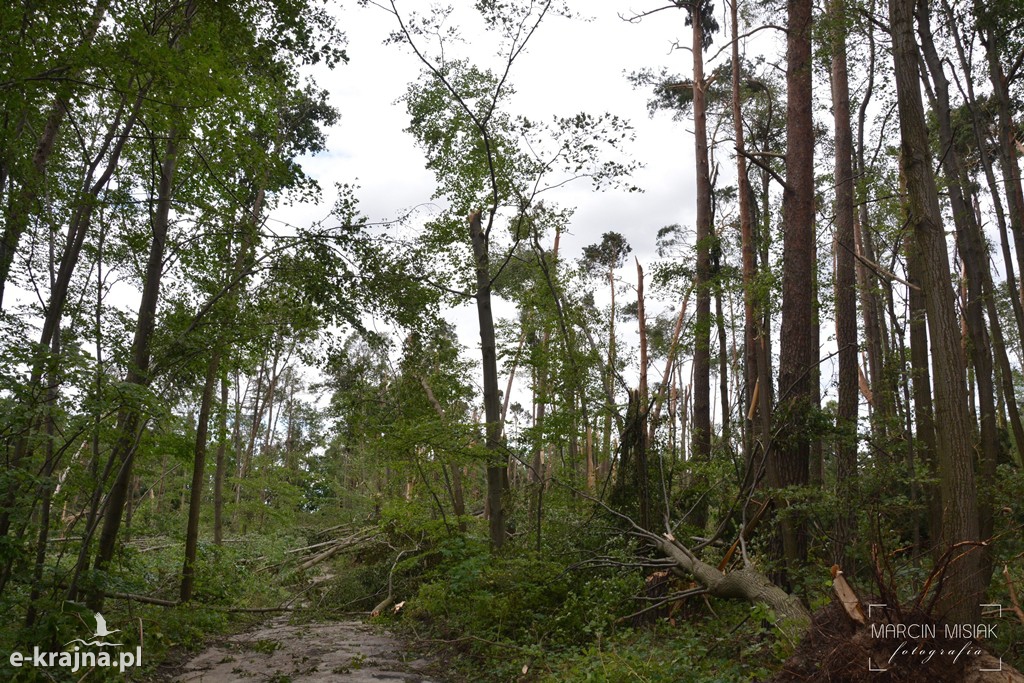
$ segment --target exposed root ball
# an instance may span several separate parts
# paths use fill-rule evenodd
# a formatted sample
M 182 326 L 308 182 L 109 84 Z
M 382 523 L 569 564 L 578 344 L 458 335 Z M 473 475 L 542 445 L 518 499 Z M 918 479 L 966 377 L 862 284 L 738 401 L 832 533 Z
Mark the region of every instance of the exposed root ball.
M 896 615 L 875 608 L 866 627 L 851 621 L 838 604 L 832 603 L 815 614 L 809 632 L 770 683 L 822 682 L 923 683 L 958 683 L 972 678 L 972 673 L 979 668 L 978 656 L 985 645 L 963 639 L 947 638 L 943 627 L 921 613 L 905 613 L 900 621 L 906 625 L 915 625 L 902 634 L 908 637 L 897 637 L 891 628 L 883 637 L 880 626 L 897 622 Z

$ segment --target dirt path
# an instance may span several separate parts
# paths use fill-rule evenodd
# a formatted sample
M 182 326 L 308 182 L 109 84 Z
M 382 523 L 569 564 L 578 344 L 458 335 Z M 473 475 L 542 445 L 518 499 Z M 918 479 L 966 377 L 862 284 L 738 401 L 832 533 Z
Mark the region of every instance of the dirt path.
M 423 672 L 429 662 L 404 655 L 403 645 L 391 636 L 358 621 L 322 622 L 291 625 L 287 616 L 279 616 L 253 630 L 230 637 L 226 641 L 211 647 L 189 661 L 181 668 L 182 673 L 173 679 L 177 683 L 223 683 L 245 681 L 283 683 L 303 683 L 333 681 L 360 683 L 387 681 L 407 683 L 437 683 Z

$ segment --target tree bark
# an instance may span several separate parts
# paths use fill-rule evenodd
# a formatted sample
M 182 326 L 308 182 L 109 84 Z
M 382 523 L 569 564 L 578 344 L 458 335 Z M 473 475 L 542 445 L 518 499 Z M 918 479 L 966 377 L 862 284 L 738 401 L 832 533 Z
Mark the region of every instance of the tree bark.
M 836 339 L 838 348 L 838 403 L 836 421 L 837 440 L 835 453 L 836 463 L 836 485 L 839 501 L 834 538 L 833 561 L 840 566 L 848 566 L 846 551 L 855 534 L 856 507 L 858 384 L 856 281 L 855 261 L 853 148 L 846 50 L 846 29 L 847 13 L 844 0 L 832 0 L 828 9 L 832 26 L 832 93 L 835 139 L 835 294 Z
M 648 416 L 648 355 L 647 332 L 644 299 L 644 273 L 638 258 L 635 258 L 638 278 L 637 294 L 638 298 L 637 305 L 639 344 L 640 350 L 639 384 L 637 394 L 637 418 L 638 422 L 637 435 L 639 443 L 636 449 L 640 504 L 640 524 L 646 528 L 652 528 L 652 501 L 649 469 L 647 456 Z
M 496 357 L 495 331 L 491 306 L 491 291 L 488 240 L 481 223 L 481 211 L 475 211 L 468 217 L 469 230 L 476 266 L 476 298 L 481 344 L 481 349 L 486 440 L 485 447 L 490 457 L 487 467 L 487 500 L 489 511 L 489 531 L 492 550 L 499 550 L 504 544 L 506 535 L 504 506 L 503 501 L 506 461 L 506 457 L 500 453 L 501 420 Z
M 59 381 L 56 368 L 52 364 L 48 384 L 45 421 L 46 441 L 43 467 L 41 471 L 39 523 L 35 557 L 29 601 L 25 619 L 26 628 L 30 629 L 34 626 L 38 612 L 37 602 L 41 594 L 49 540 L 51 508 L 53 489 L 50 482 L 58 456 L 55 452 L 56 426 L 53 414 L 57 407 Z M 60 355 L 60 333 L 59 328 L 53 336 L 50 349 L 53 359 Z
M 922 461 L 927 475 L 937 474 L 937 447 L 930 378 L 927 324 L 924 295 L 921 290 L 920 259 L 917 248 L 912 238 L 908 236 L 905 243 L 908 280 L 911 284 L 908 294 L 911 380 L 913 395 L 915 434 L 910 446 L 911 462 Z M 936 485 L 928 484 L 925 488 L 927 510 L 926 521 L 929 544 L 933 549 L 939 546 L 942 528 L 941 495 Z M 919 536 L 920 521 L 915 520 L 915 539 Z
M 615 399 L 615 377 L 616 373 L 615 362 L 616 351 L 615 336 L 615 313 L 616 309 L 615 294 L 614 267 L 610 265 L 608 275 L 610 295 L 609 336 L 608 364 L 605 391 L 607 402 L 605 413 L 603 439 L 603 446 L 604 460 L 602 464 L 606 472 L 611 472 L 613 467 L 612 428 L 612 423 Z
M 730 0 L 732 76 L 732 111 L 736 152 L 739 213 L 739 225 L 741 238 L 744 309 L 744 400 L 742 410 L 744 415 L 753 415 L 754 389 L 758 378 L 757 368 L 756 325 L 759 317 L 755 307 L 754 285 L 757 274 L 757 260 L 753 238 L 753 225 L 750 203 L 752 193 L 747 172 L 740 93 L 740 68 L 738 14 L 738 0 Z M 748 468 L 752 467 L 753 429 L 752 420 L 746 420 L 744 446 Z
M 971 424 L 968 413 L 964 363 L 960 352 L 954 294 L 949 278 L 950 271 L 920 91 L 918 68 L 919 56 L 913 33 L 913 2 L 909 0 L 889 0 L 892 42 L 900 121 L 902 162 L 907 188 L 907 214 L 921 260 L 921 283 L 924 294 L 934 373 L 934 403 L 938 470 L 942 499 L 942 543 L 947 548 L 961 542 L 978 542 L 979 535 Z M 979 573 L 979 553 L 968 551 L 958 556 L 945 573 L 939 607 L 944 616 L 953 620 L 970 621 L 979 615 L 984 590 Z
M 779 374 L 779 399 L 785 421 L 778 440 L 779 446 L 770 453 L 769 481 L 776 487 L 802 486 L 808 483 L 812 436 L 808 432 L 808 417 L 813 407 L 815 369 L 818 349 L 815 344 L 813 295 L 816 277 L 814 207 L 812 88 L 811 56 L 812 4 L 809 0 L 788 0 L 787 65 L 787 143 L 786 160 L 787 176 L 783 196 L 784 239 L 783 244 L 781 347 Z M 780 530 L 787 570 L 796 570 L 806 559 L 807 547 L 806 522 L 785 511 L 786 501 L 778 496 L 775 500 L 781 514 Z
M 220 367 L 221 353 L 219 349 L 215 349 L 208 362 L 197 423 L 193 474 L 191 483 L 188 516 L 185 541 L 184 560 L 180 590 L 180 603 L 188 602 L 192 597 L 195 578 L 195 567 L 202 497 L 205 486 L 204 472 L 208 447 L 209 426 L 214 400 L 214 394 Z
M 871 423 L 873 436 L 878 443 L 887 444 L 896 414 L 894 389 L 886 371 L 889 335 L 884 316 L 885 307 L 878 290 L 880 283 L 876 273 L 859 260 L 855 263 L 860 295 L 867 362 L 868 384 L 872 398 L 871 405 Z M 876 49 L 873 25 L 869 23 L 867 27 L 868 48 L 867 85 L 859 106 L 857 118 L 856 173 L 860 177 L 866 177 L 870 172 L 865 155 L 865 136 L 867 124 L 867 112 L 874 93 L 874 78 L 876 71 Z M 860 208 L 854 223 L 856 253 L 872 263 L 876 262 L 872 233 L 868 197 L 860 197 Z
M 149 371 L 152 338 L 156 325 L 156 314 L 163 272 L 163 266 L 178 155 L 178 133 L 175 129 L 168 137 L 159 179 L 155 213 L 152 222 L 152 238 L 132 350 L 132 362 L 127 371 L 126 383 L 145 387 L 150 383 Z M 121 413 L 118 420 L 119 434 L 111 457 L 120 465 L 120 469 L 109 494 L 94 566 L 98 571 L 104 571 L 113 557 L 117 538 L 130 486 L 138 432 L 142 425 L 143 419 L 140 408 L 132 406 Z M 89 606 L 100 611 L 103 598 L 102 591 L 97 590 L 90 596 Z
M 955 142 L 949 103 L 948 82 L 932 36 L 928 0 L 918 0 L 918 25 L 922 51 L 934 89 L 933 107 L 939 123 L 940 143 L 944 153 L 941 160 L 956 231 L 956 243 L 964 269 L 966 297 L 965 316 L 969 342 L 968 353 L 974 367 L 979 411 L 981 446 L 979 474 L 979 485 L 982 491 L 989 491 L 995 482 L 996 467 L 1002 450 L 997 423 L 996 392 L 991 342 L 983 311 L 988 294 L 983 291 L 991 278 L 988 268 L 989 255 L 980 226 L 976 223 L 975 215 L 964 194 L 967 179 Z M 982 538 L 989 539 L 993 530 L 992 504 L 988 495 L 983 495 L 978 502 L 979 516 L 979 532 Z M 982 548 L 983 582 L 986 586 L 991 576 L 990 553 Z M 998 316 L 990 321 L 994 329 L 999 324 Z
M 704 30 L 701 10 L 705 0 L 694 0 L 688 8 L 692 27 L 693 103 L 696 177 L 696 204 L 695 211 L 696 240 L 695 305 L 693 363 L 693 398 L 692 457 L 698 463 L 707 462 L 711 460 L 712 440 L 710 374 L 711 300 L 710 282 L 711 276 L 711 263 L 710 252 L 712 211 L 711 200 L 711 182 L 708 143 L 706 89 L 703 60 Z M 690 521 L 697 529 L 703 529 L 707 522 L 707 506 L 702 501 L 694 505 Z M 702 490 L 695 493 L 703 501 Z
M 218 417 L 216 463 L 214 482 L 214 543 L 219 546 L 223 544 L 223 522 L 224 488 L 227 466 L 226 450 L 228 437 L 227 428 L 228 396 L 229 387 L 227 374 L 223 373 L 221 377 L 220 410 Z

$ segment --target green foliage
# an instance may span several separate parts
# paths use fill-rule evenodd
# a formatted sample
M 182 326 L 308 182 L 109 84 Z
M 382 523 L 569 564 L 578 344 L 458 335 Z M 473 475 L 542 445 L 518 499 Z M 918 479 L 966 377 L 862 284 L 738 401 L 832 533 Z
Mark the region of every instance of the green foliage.
M 639 608 L 635 597 L 644 591 L 643 576 L 633 570 L 571 570 L 562 564 L 522 550 L 513 555 L 491 556 L 484 545 L 449 539 L 405 567 L 422 581 L 392 622 L 395 628 L 449 643 L 440 656 L 450 657 L 456 680 L 491 681 L 524 680 L 565 681 L 596 681 L 647 680 L 652 681 L 761 680 L 780 657 L 774 629 L 759 626 L 761 618 L 741 603 L 715 603 L 715 612 L 656 622 L 653 627 L 632 628 L 621 624 L 621 617 Z
M 662 622 L 650 629 L 623 630 L 606 639 L 600 639 L 581 651 L 565 654 L 541 665 L 537 680 L 553 683 L 560 681 L 615 683 L 619 681 L 640 681 L 650 683 L 691 683 L 755 681 L 766 680 L 777 662 L 773 652 L 775 637 L 769 630 L 756 627 L 755 614 L 742 615 L 743 606 L 733 605 L 715 605 L 718 616 L 677 623 Z
M 167 607 L 109 599 L 102 610 L 110 627 L 121 629 L 119 641 L 127 648 L 143 647 L 143 669 L 129 672 L 129 680 L 151 680 L 158 666 L 172 653 L 199 648 L 212 636 L 244 628 L 253 621 L 246 616 L 227 612 L 228 607 L 249 606 L 256 607 L 277 604 L 285 593 L 269 574 L 252 572 L 256 564 L 284 559 L 284 550 L 300 541 L 295 538 L 277 534 L 273 536 L 251 536 L 242 542 L 218 547 L 202 543 L 197 558 L 196 602 L 183 606 Z M 102 581 L 108 590 L 173 599 L 176 595 L 181 565 L 181 544 L 158 537 L 147 537 L 142 544 L 128 546 L 122 556 L 123 562 L 116 571 L 104 576 L 91 576 L 89 581 Z M 92 612 L 84 604 L 62 600 L 60 596 L 54 596 L 42 606 L 42 616 L 31 630 L 15 631 L 19 624 L 7 623 L 0 630 L 0 641 L 29 648 L 37 644 L 44 650 L 50 643 L 63 644 L 92 630 Z M 0 676 L 5 680 L 53 680 L 29 668 L 21 669 L 16 676 L 5 656 L 0 660 Z M 94 672 L 97 680 L 124 681 L 125 676 Z

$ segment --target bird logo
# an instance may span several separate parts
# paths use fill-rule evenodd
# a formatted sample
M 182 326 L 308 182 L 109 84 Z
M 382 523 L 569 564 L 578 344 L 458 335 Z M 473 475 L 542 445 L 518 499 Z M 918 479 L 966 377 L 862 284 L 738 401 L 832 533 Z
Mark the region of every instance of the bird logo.
M 69 641 L 65 646 L 75 643 L 80 643 L 84 646 L 99 646 L 103 647 L 120 646 L 123 644 L 106 642 L 103 639 L 121 631 L 119 629 L 109 630 L 107 626 L 106 620 L 100 612 L 95 612 L 94 615 L 96 626 L 93 640 L 88 641 L 80 638 Z

